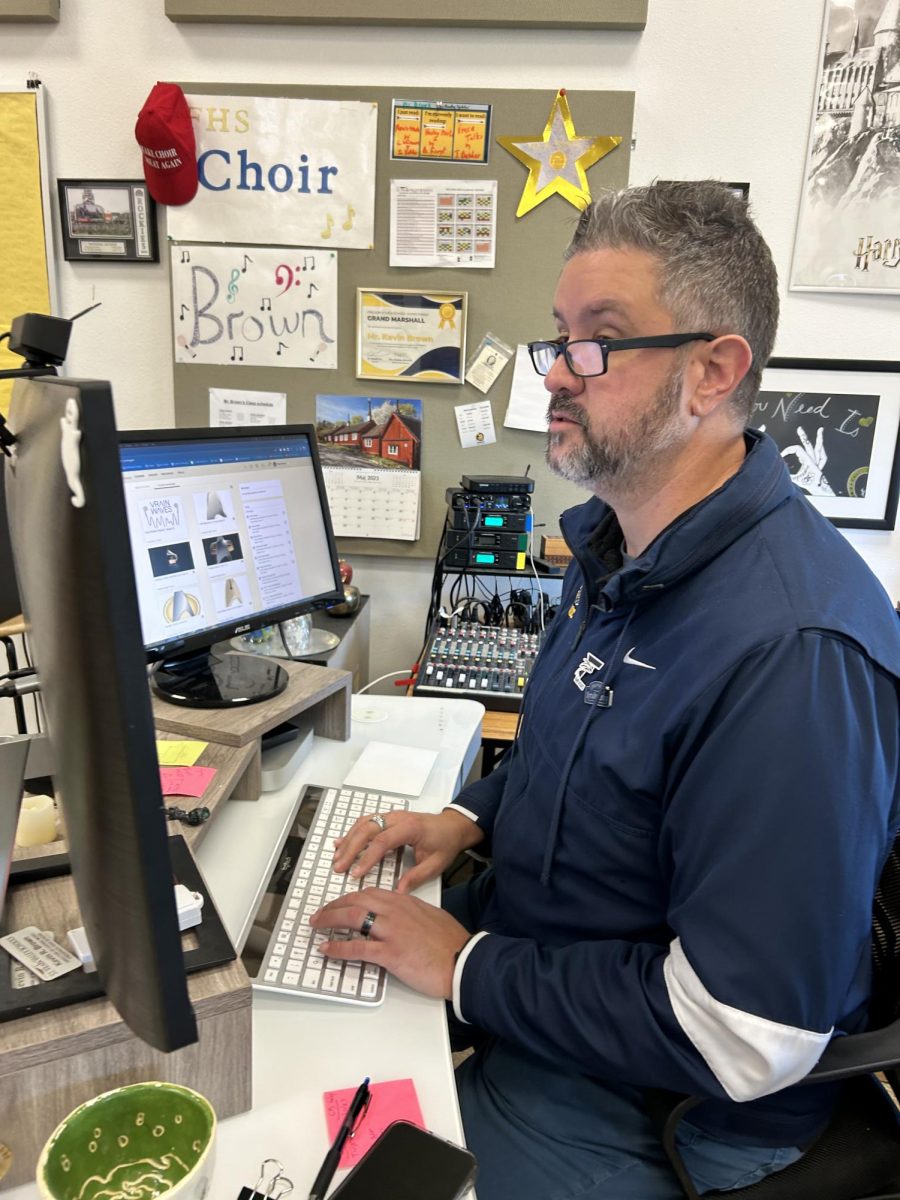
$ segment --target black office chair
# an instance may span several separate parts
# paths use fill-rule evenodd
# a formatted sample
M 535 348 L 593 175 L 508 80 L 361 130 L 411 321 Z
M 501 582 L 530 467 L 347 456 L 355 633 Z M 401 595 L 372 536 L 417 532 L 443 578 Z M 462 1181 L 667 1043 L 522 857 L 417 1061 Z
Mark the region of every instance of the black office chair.
M 745 1188 L 704 1194 L 758 1200 L 900 1200 L 900 1111 L 875 1073 L 880 1071 L 900 1101 L 900 835 L 883 869 L 873 908 L 873 988 L 868 1032 L 832 1039 L 806 1083 L 847 1081 L 836 1111 L 822 1135 L 797 1162 Z M 704 1097 L 680 1097 L 675 1093 L 658 1091 L 647 1097 L 650 1109 L 659 1126 L 665 1150 L 687 1200 L 698 1200 L 698 1194 L 685 1168 L 674 1140 L 679 1121 Z

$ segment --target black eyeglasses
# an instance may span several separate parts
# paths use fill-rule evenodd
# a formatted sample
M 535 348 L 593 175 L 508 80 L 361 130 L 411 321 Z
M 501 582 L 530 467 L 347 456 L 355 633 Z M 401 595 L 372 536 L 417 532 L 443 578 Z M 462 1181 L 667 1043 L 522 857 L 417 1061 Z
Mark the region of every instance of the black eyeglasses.
M 528 349 L 534 369 L 541 376 L 547 375 L 560 355 L 564 355 L 569 371 L 582 378 L 604 375 L 608 369 L 608 355 L 614 351 L 645 348 L 674 348 L 695 340 L 712 341 L 718 336 L 708 332 L 660 335 L 621 339 L 581 339 L 570 341 L 563 337 L 550 341 L 536 341 L 528 343 Z

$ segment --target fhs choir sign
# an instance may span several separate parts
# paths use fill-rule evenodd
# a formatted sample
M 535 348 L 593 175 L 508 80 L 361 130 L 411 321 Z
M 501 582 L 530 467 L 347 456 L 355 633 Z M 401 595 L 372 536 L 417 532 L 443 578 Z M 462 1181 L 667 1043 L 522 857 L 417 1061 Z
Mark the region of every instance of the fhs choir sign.
M 238 244 L 370 249 L 374 240 L 374 198 L 377 119 L 377 103 L 195 94 L 186 96 L 194 124 L 200 188 L 191 203 L 168 209 L 168 237 L 177 242 L 221 242 Z

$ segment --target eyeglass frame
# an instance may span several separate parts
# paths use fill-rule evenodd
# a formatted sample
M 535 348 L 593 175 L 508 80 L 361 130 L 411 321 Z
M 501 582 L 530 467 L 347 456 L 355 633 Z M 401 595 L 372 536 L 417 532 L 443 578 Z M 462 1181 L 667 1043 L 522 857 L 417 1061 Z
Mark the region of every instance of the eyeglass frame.
M 538 375 L 545 378 L 557 360 L 562 355 L 570 372 L 580 378 L 593 378 L 605 375 L 608 371 L 608 357 L 610 353 L 621 350 L 651 348 L 673 348 L 698 340 L 709 342 L 716 340 L 719 335 L 708 332 L 694 332 L 695 333 L 657 335 L 620 339 L 610 339 L 600 338 L 567 340 L 564 336 L 553 340 L 540 340 L 527 343 L 527 347 L 533 368 Z M 570 357 L 570 347 L 586 343 L 597 345 L 600 349 L 603 368 L 600 372 L 583 373 L 574 366 Z M 555 351 L 555 360 L 545 373 L 538 368 L 535 359 L 535 353 L 538 347 L 552 347 Z

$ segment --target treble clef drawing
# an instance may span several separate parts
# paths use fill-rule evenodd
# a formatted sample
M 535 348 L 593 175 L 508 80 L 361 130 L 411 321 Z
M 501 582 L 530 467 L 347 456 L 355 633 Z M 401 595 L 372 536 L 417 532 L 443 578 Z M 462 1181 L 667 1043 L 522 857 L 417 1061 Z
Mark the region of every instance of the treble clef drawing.
M 231 273 L 231 278 L 227 288 L 227 303 L 233 303 L 238 290 L 237 284 L 241 274 L 240 269 L 236 268 Z

